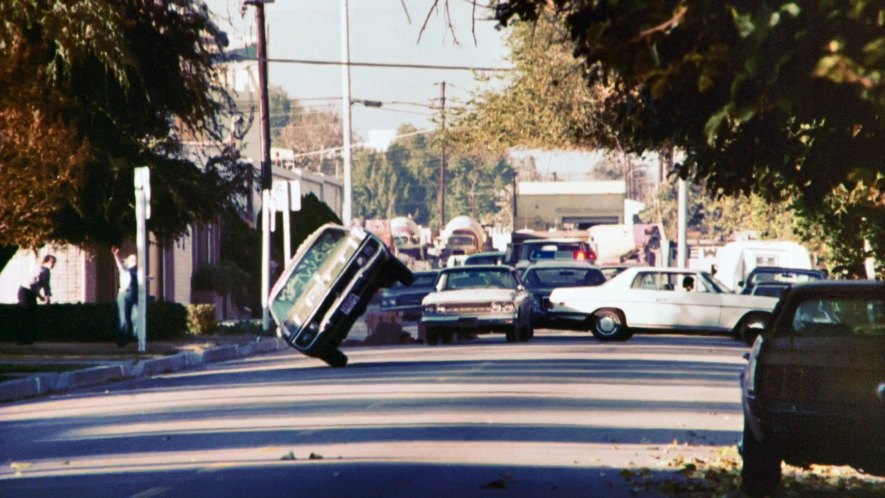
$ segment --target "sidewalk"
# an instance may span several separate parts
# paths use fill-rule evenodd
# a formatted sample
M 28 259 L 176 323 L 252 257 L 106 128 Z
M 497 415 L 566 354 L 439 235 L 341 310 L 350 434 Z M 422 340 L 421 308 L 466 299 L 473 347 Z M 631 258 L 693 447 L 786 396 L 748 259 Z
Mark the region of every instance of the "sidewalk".
M 178 371 L 202 365 L 284 350 L 300 355 L 282 339 L 272 336 L 239 335 L 235 336 L 220 335 L 208 337 L 191 337 L 179 340 L 147 342 L 147 352 L 139 353 L 137 343 L 132 342 L 122 349 L 112 342 L 80 343 L 40 342 L 22 346 L 12 342 L 0 342 L 0 402 L 6 402 L 66 391 L 75 388 L 92 386 L 126 379 Z M 354 324 L 344 344 L 345 347 L 390 344 L 394 342 L 368 340 L 368 329 L 364 316 Z M 409 324 L 402 329 L 417 338 L 417 324 Z
M 0 343 L 0 402 L 11 401 L 137 377 L 177 371 L 196 366 L 282 350 L 290 348 L 283 339 L 254 336 L 215 336 L 207 338 L 191 338 L 178 341 L 149 342 L 145 353 L 138 353 L 137 343 L 131 343 L 122 349 L 113 343 L 63 343 L 51 342 L 20 345 L 10 342 Z

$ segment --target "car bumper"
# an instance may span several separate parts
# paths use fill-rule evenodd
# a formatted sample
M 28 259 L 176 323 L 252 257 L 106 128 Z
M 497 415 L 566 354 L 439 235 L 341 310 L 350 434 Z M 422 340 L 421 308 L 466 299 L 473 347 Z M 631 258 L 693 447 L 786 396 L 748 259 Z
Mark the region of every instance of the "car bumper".
M 421 318 L 422 310 L 420 305 L 413 306 L 406 306 L 384 307 L 379 308 L 381 312 L 387 312 L 399 314 L 401 321 L 419 321 Z
M 749 411 L 755 425 L 761 431 L 763 438 L 768 440 L 781 451 L 784 459 L 789 462 L 802 465 L 810 463 L 841 465 L 846 464 L 871 470 L 878 465 L 880 473 L 885 470 L 885 413 L 834 406 L 826 407 L 819 411 L 803 411 L 791 405 L 783 404 L 763 409 L 758 406 Z
M 562 329 L 566 329 L 587 330 L 588 316 L 584 314 L 576 313 L 546 312 L 539 320 L 543 320 L 543 325 L 537 325 L 549 328 Z
M 437 328 L 454 329 L 477 332 L 485 330 L 496 330 L 512 328 L 517 320 L 515 313 L 501 313 L 496 314 L 445 316 L 446 315 L 424 316 L 421 317 L 421 323 L 427 328 Z

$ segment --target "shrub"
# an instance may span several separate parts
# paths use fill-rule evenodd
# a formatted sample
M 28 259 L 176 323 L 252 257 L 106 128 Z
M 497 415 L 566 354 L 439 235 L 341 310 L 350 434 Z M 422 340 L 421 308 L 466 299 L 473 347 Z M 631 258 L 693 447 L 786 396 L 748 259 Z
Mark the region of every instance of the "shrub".
M 113 341 L 117 325 L 117 309 L 115 303 L 75 303 L 42 305 L 28 309 L 16 305 L 0 304 L 0 341 L 15 341 L 21 327 L 30 327 L 34 332 L 34 339 L 38 341 L 95 342 Z M 184 337 L 187 330 L 187 311 L 182 304 L 160 301 L 149 302 L 147 318 L 148 340 L 165 340 Z
M 266 335 L 263 331 L 261 320 L 242 320 L 238 321 L 221 322 L 216 329 L 216 333 L 220 334 L 239 335 L 243 334 L 258 335 Z
M 233 278 L 228 267 L 221 265 L 205 265 L 198 269 L 192 276 L 192 287 L 196 290 L 206 290 L 213 291 L 222 296 L 225 296 L 230 293 L 233 285 Z
M 216 312 L 215 305 L 209 304 L 191 304 L 187 306 L 187 319 L 188 329 L 191 334 L 198 335 L 209 335 L 215 332 L 218 325 L 216 319 Z

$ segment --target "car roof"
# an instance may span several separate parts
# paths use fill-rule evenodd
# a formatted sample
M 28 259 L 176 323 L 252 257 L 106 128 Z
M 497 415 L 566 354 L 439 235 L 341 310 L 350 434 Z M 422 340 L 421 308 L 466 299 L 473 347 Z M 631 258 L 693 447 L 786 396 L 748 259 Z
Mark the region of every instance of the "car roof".
M 567 268 L 584 269 L 600 269 L 586 260 L 536 260 L 523 270 L 528 271 L 534 269 Z
M 460 266 L 445 268 L 440 270 L 440 273 L 446 273 L 458 271 L 468 271 L 489 270 L 500 271 L 504 269 L 513 271 L 513 267 L 508 265 L 500 265 L 485 264 L 483 265 L 478 265 Z
M 547 239 L 530 239 L 520 242 L 524 244 L 531 243 L 547 243 L 551 244 L 562 243 L 574 243 L 579 242 L 586 243 L 586 241 L 582 239 L 578 238 L 551 238 Z
M 487 251 L 485 252 L 480 252 L 471 254 L 466 257 L 470 258 L 472 257 L 493 256 L 503 256 L 504 254 L 503 252 L 497 251 Z
M 854 296 L 861 292 L 869 292 L 875 294 L 881 294 L 885 295 L 885 281 L 865 280 L 822 280 L 818 281 L 805 282 L 792 285 L 787 292 L 791 299 L 804 299 L 823 295 L 848 296 Z
M 812 275 L 821 275 L 824 273 L 820 270 L 818 270 L 803 268 L 777 267 L 775 266 L 758 266 L 752 269 L 750 274 L 757 273 L 792 273 Z

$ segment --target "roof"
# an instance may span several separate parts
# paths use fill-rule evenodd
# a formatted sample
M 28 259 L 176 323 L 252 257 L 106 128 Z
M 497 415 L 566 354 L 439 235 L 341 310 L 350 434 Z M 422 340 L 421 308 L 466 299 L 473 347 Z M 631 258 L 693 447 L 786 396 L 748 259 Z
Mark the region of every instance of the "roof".
M 625 181 L 621 180 L 616 181 L 582 181 L 560 182 L 519 182 L 517 186 L 517 195 L 591 195 L 614 194 L 624 195 L 626 191 Z
M 533 269 L 566 268 L 587 269 L 600 269 L 586 260 L 547 260 L 537 260 L 524 269 L 527 271 Z

